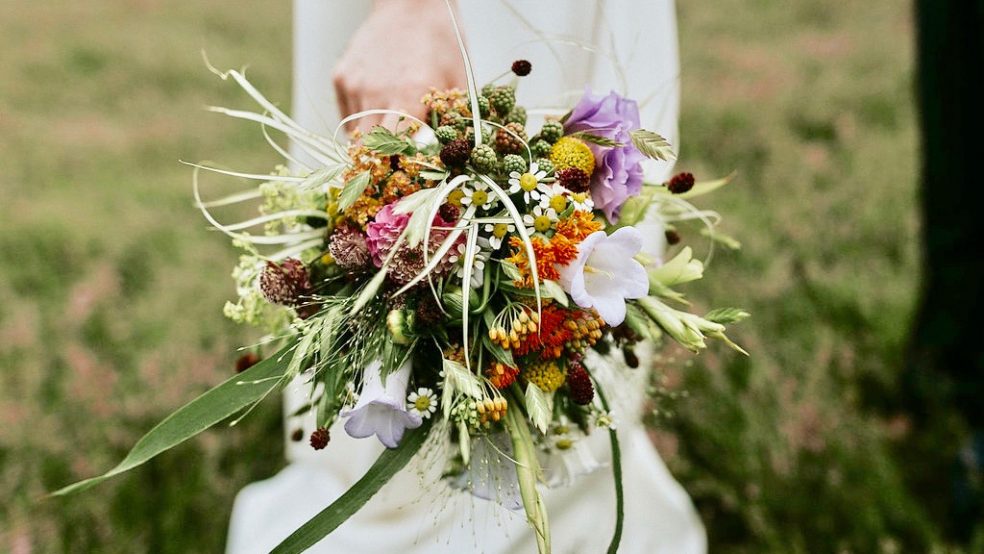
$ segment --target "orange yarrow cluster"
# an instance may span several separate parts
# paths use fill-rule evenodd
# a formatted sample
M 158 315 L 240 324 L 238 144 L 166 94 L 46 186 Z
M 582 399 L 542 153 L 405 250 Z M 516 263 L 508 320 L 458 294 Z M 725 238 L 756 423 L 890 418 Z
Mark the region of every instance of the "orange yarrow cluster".
M 536 261 L 537 276 L 541 280 L 555 280 L 560 277 L 555 265 L 567 265 L 577 257 L 578 252 L 577 245 L 587 236 L 602 229 L 603 223 L 597 220 L 590 211 L 575 211 L 556 224 L 556 232 L 550 237 L 539 235 L 532 237 L 531 241 Z M 505 260 L 512 263 L 519 269 L 522 279 L 515 282 L 518 287 L 533 288 L 533 279 L 524 244 L 520 237 L 513 235 L 509 242 L 513 254 Z

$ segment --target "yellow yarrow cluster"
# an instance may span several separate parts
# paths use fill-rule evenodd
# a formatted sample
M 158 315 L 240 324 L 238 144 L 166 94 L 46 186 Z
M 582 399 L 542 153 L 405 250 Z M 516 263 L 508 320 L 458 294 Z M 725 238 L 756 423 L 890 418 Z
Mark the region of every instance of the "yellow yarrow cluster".
M 573 137 L 562 137 L 553 145 L 550 155 L 550 161 L 553 163 L 555 170 L 559 170 L 572 167 L 580 169 L 590 177 L 595 167 L 595 159 L 593 153 L 585 142 Z
M 522 374 L 526 381 L 535 384 L 543 391 L 549 393 L 556 391 L 564 383 L 566 376 L 564 372 L 555 361 L 538 361 L 527 366 L 522 370 Z

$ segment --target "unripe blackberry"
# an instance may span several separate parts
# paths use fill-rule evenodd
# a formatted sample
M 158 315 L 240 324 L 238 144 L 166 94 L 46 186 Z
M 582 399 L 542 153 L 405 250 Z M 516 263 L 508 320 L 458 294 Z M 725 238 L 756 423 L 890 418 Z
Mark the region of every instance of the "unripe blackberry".
M 485 143 L 472 149 L 470 156 L 470 163 L 479 171 L 485 173 L 490 173 L 495 170 L 497 162 L 497 158 L 495 150 L 490 146 Z
M 537 158 L 535 161 L 538 167 L 538 170 L 544 172 L 548 175 L 555 172 L 555 168 L 552 162 L 547 158 Z
M 532 67 L 531 63 L 527 60 L 521 60 L 517 60 L 512 63 L 511 69 L 514 74 L 521 77 L 529 75 L 531 71 Z
M 468 160 L 470 153 L 470 143 L 462 139 L 455 139 L 446 144 L 441 150 L 439 156 L 443 164 L 448 167 L 459 167 L 465 164 Z
M 549 157 L 552 148 L 551 144 L 541 138 L 536 138 L 531 142 L 530 147 L 533 158 L 544 158 Z
M 514 106 L 504 119 L 505 123 L 517 123 L 521 125 L 525 125 L 527 120 L 527 113 L 524 107 L 518 106 Z
M 498 152 L 504 154 L 517 154 L 525 150 L 526 133 L 522 125 L 517 123 L 507 123 L 505 127 L 497 130 L 495 140 L 495 147 Z
M 676 175 L 667 183 L 667 187 L 670 192 L 674 194 L 682 194 L 692 189 L 695 183 L 694 176 L 690 173 L 684 172 Z
M 591 403 L 594 397 L 594 388 L 589 375 L 586 370 L 580 362 L 574 361 L 568 366 L 567 383 L 571 398 L 576 404 L 585 405 Z
M 479 113 L 480 117 L 484 118 L 488 118 L 491 112 L 491 105 L 488 98 L 484 96 L 479 96 L 477 100 L 479 107 Z M 469 106 L 471 105 L 469 100 Z
M 569 167 L 557 171 L 556 176 L 559 183 L 569 190 L 576 193 L 585 192 L 589 189 L 589 176 L 582 170 L 576 167 Z
M 516 172 L 522 174 L 527 170 L 527 164 L 525 159 L 518 155 L 514 154 L 508 154 L 503 157 L 502 164 L 502 173 L 508 175 L 513 172 Z
M 545 122 L 542 127 L 540 133 L 541 138 L 552 144 L 558 140 L 563 134 L 563 126 L 559 121 L 551 120 Z
M 441 125 L 435 131 L 435 135 L 438 141 L 442 144 L 446 144 L 454 140 L 458 137 L 458 130 L 449 125 Z
M 319 450 L 324 449 L 330 441 L 330 436 L 329 429 L 325 427 L 321 427 L 314 431 L 310 436 L 310 444 L 314 450 Z
M 481 96 L 489 97 L 494 91 L 496 87 L 494 84 L 490 83 L 483 86 L 481 90 Z
M 511 87 L 505 86 L 501 86 L 495 88 L 488 97 L 492 107 L 498 114 L 507 114 L 511 111 L 515 104 L 515 90 Z
M 465 134 L 465 139 L 469 144 L 473 144 L 475 136 L 473 127 L 467 127 Z M 490 143 L 492 138 L 491 131 L 487 127 L 483 126 L 482 133 L 483 143 Z
M 289 258 L 278 265 L 272 261 L 268 262 L 259 279 L 261 292 L 269 302 L 288 306 L 297 306 L 303 301 L 302 297 L 311 292 L 311 286 L 308 270 L 299 259 Z
M 451 126 L 459 131 L 463 131 L 467 125 L 468 120 L 459 113 L 455 111 L 448 111 L 440 118 L 440 125 L 443 126 L 447 125 Z

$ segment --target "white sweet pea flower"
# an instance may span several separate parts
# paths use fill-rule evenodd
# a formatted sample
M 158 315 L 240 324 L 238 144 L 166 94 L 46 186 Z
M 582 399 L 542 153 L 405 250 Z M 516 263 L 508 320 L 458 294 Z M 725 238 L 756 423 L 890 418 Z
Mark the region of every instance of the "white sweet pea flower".
M 348 418 L 344 426 L 346 433 L 355 438 L 365 438 L 374 435 L 388 448 L 397 448 L 406 429 L 418 428 L 422 423 L 422 417 L 417 413 L 407 412 L 405 402 L 412 363 L 408 360 L 396 371 L 387 376 L 384 383 L 380 372 L 382 365 L 380 361 L 374 361 L 363 371 L 363 384 L 359 399 L 354 408 L 343 410 L 341 415 Z
M 624 227 L 609 235 L 601 230 L 587 236 L 578 246 L 578 257 L 568 265 L 557 266 L 560 276 L 559 282 L 577 305 L 583 308 L 595 308 L 608 325 L 617 326 L 624 321 L 626 313 L 626 299 L 635 299 L 645 297 L 650 289 L 646 269 L 634 257 L 642 249 L 642 238 L 638 231 L 631 227 Z
M 516 228 L 512 223 L 487 223 L 484 227 L 484 231 L 490 234 L 487 240 L 491 249 L 494 250 L 498 250 L 502 245 L 505 239 L 509 233 L 515 232 Z
M 545 233 L 552 228 L 558 220 L 558 212 L 552 208 L 546 208 L 538 205 L 533 208 L 532 213 L 523 214 L 523 222 L 527 230 L 527 232 L 531 234 L 535 232 Z
M 522 191 L 525 203 L 529 204 L 540 200 L 541 196 L 546 190 L 546 184 L 540 182 L 546 177 L 546 172 L 539 169 L 538 163 L 531 163 L 528 171 L 521 174 L 515 171 L 510 173 L 508 183 L 511 187 L 507 190 L 509 194 L 514 194 Z

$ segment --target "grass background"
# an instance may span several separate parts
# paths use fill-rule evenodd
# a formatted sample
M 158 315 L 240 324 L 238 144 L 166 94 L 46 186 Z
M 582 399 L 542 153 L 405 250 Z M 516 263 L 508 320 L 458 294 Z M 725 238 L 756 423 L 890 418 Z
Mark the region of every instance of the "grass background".
M 176 161 L 214 155 L 230 166 L 264 168 L 275 160 L 254 127 L 201 112 L 205 104 L 243 105 L 244 97 L 203 69 L 198 49 L 206 47 L 218 67 L 249 63 L 251 79 L 271 98 L 287 101 L 290 87 L 290 12 L 282 2 L 219 2 L 104 0 L 89 2 L 4 2 L 0 41 L 0 493 L 0 550 L 16 552 L 213 552 L 221 550 L 233 496 L 245 483 L 271 475 L 283 464 L 278 406 L 269 402 L 242 427 L 210 432 L 127 476 L 75 498 L 41 501 L 44 492 L 112 466 L 140 434 L 176 407 L 226 376 L 245 333 L 221 318 L 221 304 L 234 293 L 228 274 L 236 256 L 223 237 L 209 232 L 190 202 L 189 170 Z M 654 432 L 660 450 L 702 511 L 714 552 L 920 552 L 939 542 L 935 526 L 901 484 L 900 461 L 908 428 L 906 418 L 884 413 L 880 399 L 892 396 L 918 282 L 917 141 L 913 109 L 913 29 L 909 5 L 894 0 L 715 0 L 689 0 L 678 5 L 683 72 L 682 166 L 706 178 L 739 170 L 738 182 L 711 200 L 744 250 L 717 256 L 707 280 L 688 291 L 703 306 L 739 303 L 755 315 L 734 336 L 755 355 L 742 360 L 718 347 L 688 368 L 676 363 L 667 373 L 667 386 L 689 395 L 666 405 L 673 416 L 658 419 Z

